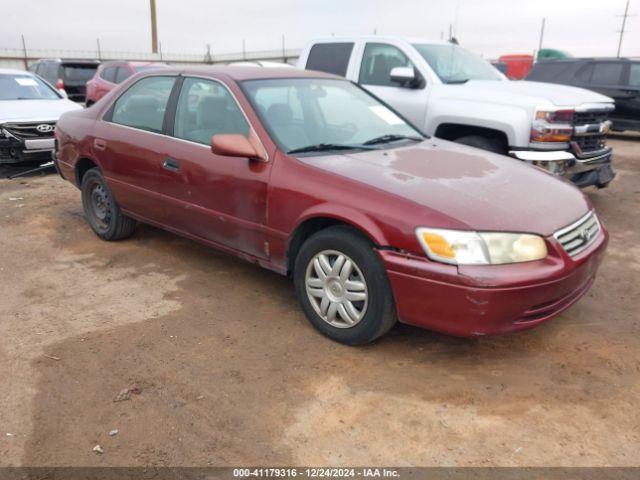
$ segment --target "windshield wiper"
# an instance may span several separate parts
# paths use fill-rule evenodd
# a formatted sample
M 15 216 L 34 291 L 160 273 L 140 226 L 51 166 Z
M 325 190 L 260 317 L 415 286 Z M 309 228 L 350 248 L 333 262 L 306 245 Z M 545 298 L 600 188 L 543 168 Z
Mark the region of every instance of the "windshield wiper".
M 444 83 L 448 84 L 462 84 L 466 83 L 471 79 L 459 79 L 457 80 L 449 80 Z
M 377 144 L 393 142 L 394 141 L 405 140 L 422 141 L 424 138 L 413 136 L 402 135 L 394 134 L 386 134 L 388 135 L 383 135 L 369 140 L 364 142 L 363 145 L 373 145 Z
M 375 148 L 364 146 L 367 144 L 361 145 L 335 144 L 329 143 L 319 143 L 321 144 L 310 145 L 290 150 L 286 153 L 290 154 L 295 153 L 318 152 L 336 150 L 344 150 L 365 149 L 369 150 Z

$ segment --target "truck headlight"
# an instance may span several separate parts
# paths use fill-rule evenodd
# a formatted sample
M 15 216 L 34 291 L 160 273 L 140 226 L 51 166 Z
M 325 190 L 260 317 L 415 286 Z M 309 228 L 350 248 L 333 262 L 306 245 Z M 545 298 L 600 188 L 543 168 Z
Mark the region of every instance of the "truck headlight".
M 572 125 L 574 113 L 574 109 L 565 109 L 559 110 L 547 108 L 547 109 L 542 108 L 535 111 L 530 136 L 530 141 L 535 142 L 568 143 L 573 135 L 573 127 Z
M 538 235 L 518 233 L 486 232 L 464 231 L 443 229 L 417 228 L 416 233 L 419 241 L 428 257 L 432 260 L 457 265 L 486 265 L 516 263 L 532 261 L 542 259 L 547 256 L 547 248 L 544 239 Z

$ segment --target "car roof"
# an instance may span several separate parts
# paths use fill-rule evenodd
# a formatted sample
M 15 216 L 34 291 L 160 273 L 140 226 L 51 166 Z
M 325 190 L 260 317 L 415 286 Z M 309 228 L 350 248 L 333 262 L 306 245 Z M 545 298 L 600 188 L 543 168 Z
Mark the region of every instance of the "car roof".
M 164 62 L 144 61 L 139 61 L 117 60 L 110 60 L 108 61 L 104 61 L 99 65 L 103 67 L 106 66 L 121 65 L 140 66 L 155 65 L 165 67 L 168 65 Z
M 34 75 L 30 72 L 25 70 L 14 69 L 0 68 L 0 74 L 19 74 Z
M 414 37 L 374 35 L 363 35 L 359 36 L 340 36 L 322 37 L 314 39 L 307 44 L 312 45 L 316 43 L 333 43 L 349 41 L 365 41 L 370 42 L 399 41 L 414 44 L 450 45 L 455 45 L 450 42 L 443 40 L 435 40 L 424 37 Z
M 566 58 L 544 58 L 537 61 L 537 63 L 558 63 L 565 62 L 570 63 L 590 61 L 618 62 L 632 62 L 638 60 L 625 57 L 570 57 Z
M 36 61 L 39 62 L 55 62 L 63 64 L 80 64 L 95 65 L 99 65 L 101 61 L 94 59 L 81 59 L 65 58 L 67 59 L 61 58 L 43 58 Z
M 211 66 L 189 67 L 178 68 L 174 67 L 165 68 L 160 71 L 151 73 L 165 75 L 172 73 L 185 75 L 208 76 L 214 77 L 222 75 L 237 81 L 264 79 L 291 78 L 321 78 L 346 80 L 342 77 L 322 72 L 297 69 L 298 68 L 284 68 L 243 66 L 221 65 L 213 65 Z

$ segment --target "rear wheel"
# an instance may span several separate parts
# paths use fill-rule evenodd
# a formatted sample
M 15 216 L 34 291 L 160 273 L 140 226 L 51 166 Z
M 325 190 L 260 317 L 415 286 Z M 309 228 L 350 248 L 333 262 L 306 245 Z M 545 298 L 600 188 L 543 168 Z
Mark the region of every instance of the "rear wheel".
M 507 150 L 504 144 L 501 140 L 497 138 L 487 137 L 479 135 L 468 135 L 456 139 L 455 142 L 501 154 L 506 154 Z
M 94 232 L 102 239 L 111 241 L 118 240 L 129 237 L 135 231 L 136 221 L 122 213 L 111 192 L 103 176 L 97 168 L 92 168 L 86 172 L 82 179 L 81 188 L 82 201 L 86 219 Z
M 316 329 L 333 340 L 349 345 L 357 345 L 369 343 L 386 333 L 396 322 L 395 308 L 391 288 L 384 268 L 375 252 L 371 243 L 351 228 L 343 226 L 336 226 L 316 233 L 303 244 L 295 261 L 294 274 L 294 282 L 298 299 L 305 314 Z

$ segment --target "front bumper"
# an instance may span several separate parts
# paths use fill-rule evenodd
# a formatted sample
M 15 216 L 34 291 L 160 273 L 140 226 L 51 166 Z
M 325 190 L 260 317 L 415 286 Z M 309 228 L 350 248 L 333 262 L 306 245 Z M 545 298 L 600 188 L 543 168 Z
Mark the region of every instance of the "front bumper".
M 54 149 L 54 138 L 24 140 L 11 136 L 0 137 L 0 164 L 14 164 L 26 162 L 45 162 L 50 161 L 51 155 Z
M 508 153 L 513 157 L 570 180 L 581 188 L 594 185 L 600 188 L 605 187 L 615 176 L 611 163 L 612 149 L 607 147 L 597 152 L 590 153 L 589 156 L 579 156 L 565 150 L 553 151 L 512 150 Z
M 396 302 L 398 317 L 402 322 L 456 336 L 471 337 L 507 333 L 531 328 L 557 315 L 569 307 L 586 293 L 594 280 L 608 241 L 608 235 L 603 227 L 600 238 L 575 257 L 569 257 L 563 250 L 560 255 L 552 254 L 540 261 L 506 265 L 457 267 L 429 261 L 425 258 L 386 250 L 379 252 L 388 274 Z

